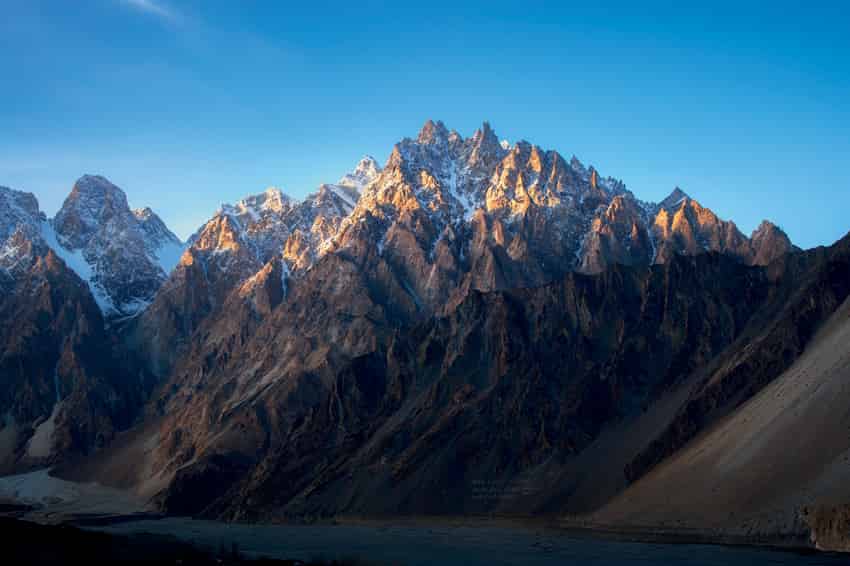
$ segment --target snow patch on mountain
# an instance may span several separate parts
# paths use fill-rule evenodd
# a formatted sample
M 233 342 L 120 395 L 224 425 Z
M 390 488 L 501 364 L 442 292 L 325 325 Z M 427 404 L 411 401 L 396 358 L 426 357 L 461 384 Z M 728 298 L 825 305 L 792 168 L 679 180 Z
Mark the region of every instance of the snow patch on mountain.
M 53 450 L 53 438 L 55 430 L 55 425 L 57 416 L 61 410 L 62 405 L 61 401 L 54 404 L 50 416 L 36 427 L 34 432 L 27 444 L 27 455 L 32 458 L 46 458 L 50 456 Z
M 301 200 L 293 199 L 275 188 L 243 198 L 235 204 L 223 204 L 217 213 L 189 239 L 196 260 L 204 261 L 204 256 L 216 257 L 219 271 L 244 274 L 254 273 L 274 257 L 283 254 L 286 278 L 290 272 L 310 268 L 315 260 L 332 249 L 331 241 L 344 218 L 351 214 L 359 201 L 361 188 L 371 183 L 381 170 L 372 157 L 362 158 L 353 171 L 345 175 L 335 184 L 323 184 L 313 193 Z
M 48 246 L 62 259 L 66 266 L 73 270 L 79 277 L 85 281 L 90 281 L 93 274 L 92 267 L 83 255 L 82 250 L 78 249 L 70 249 L 61 243 L 52 225 L 48 220 L 41 223 L 41 234 Z
M 266 214 L 281 214 L 288 210 L 297 204 L 297 200 L 285 194 L 279 189 L 275 187 L 270 187 L 264 192 L 246 197 L 236 203 L 235 205 L 223 204 L 221 208 L 221 212 L 238 218 L 242 220 L 246 220 L 257 222 Z
M 59 258 L 89 286 L 92 295 L 103 314 L 109 316 L 118 312 L 112 300 L 107 292 L 99 283 L 94 280 L 94 270 L 92 266 L 84 256 L 81 249 L 70 249 L 67 245 L 60 243 L 60 237 L 55 231 L 50 221 L 44 220 L 41 224 L 41 236 L 45 242 Z

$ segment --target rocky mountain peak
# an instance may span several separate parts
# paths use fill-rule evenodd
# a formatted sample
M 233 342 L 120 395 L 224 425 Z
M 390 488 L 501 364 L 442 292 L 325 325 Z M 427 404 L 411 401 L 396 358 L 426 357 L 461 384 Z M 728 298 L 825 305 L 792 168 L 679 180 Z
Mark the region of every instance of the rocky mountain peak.
M 669 210 L 674 210 L 687 199 L 690 199 L 690 196 L 677 186 L 669 195 L 658 204 L 658 208 L 663 208 Z
M 150 208 L 130 209 L 124 191 L 102 176 L 85 175 L 77 181 L 57 214 L 44 231 L 47 243 L 81 279 L 87 282 L 98 304 L 106 317 L 117 318 L 133 315 L 145 308 L 180 257 L 184 246 Z
M 36 197 L 31 193 L 14 190 L 8 187 L 0 186 L 0 212 L 4 215 L 4 219 L 13 215 L 21 215 L 35 218 L 40 216 L 39 206 Z
M 381 174 L 381 168 L 372 156 L 364 156 L 350 173 L 346 174 L 335 184 L 323 184 L 313 193 L 299 201 L 274 188 L 244 198 L 234 204 L 223 204 L 217 214 L 204 225 L 190 240 L 191 263 L 205 262 L 209 278 L 226 281 L 243 279 L 274 258 L 281 256 L 288 262 L 287 269 L 299 270 L 309 268 L 338 230 L 342 219 L 349 215 L 360 199 L 360 191 Z M 222 283 L 222 293 L 226 285 Z
M 343 176 L 337 183 L 337 185 L 354 189 L 359 193 L 366 185 L 375 180 L 382 170 L 380 166 L 372 156 L 365 155 L 358 163 L 353 171 Z
M 124 192 L 105 178 L 98 175 L 84 175 L 77 181 L 54 219 L 54 227 L 67 241 L 72 247 L 82 247 L 86 245 L 93 234 L 106 224 L 112 222 L 121 225 L 136 218 L 131 212 Z
M 13 190 L 6 187 L 0 187 L 0 287 L 2 287 L 3 280 L 13 278 L 15 273 L 29 266 L 34 258 L 35 247 L 40 246 L 40 226 L 45 217 L 40 211 L 36 198 L 30 193 Z
M 570 160 L 569 164 L 571 169 L 583 177 L 587 177 L 589 173 L 588 170 L 582 162 L 574 155 L 573 155 Z
M 480 129 L 475 131 L 470 140 L 472 148 L 469 155 L 468 164 L 473 167 L 479 164 L 488 164 L 488 161 L 494 161 L 501 157 L 507 149 L 499 142 L 498 138 L 488 122 L 485 121 Z
M 785 232 L 779 227 L 767 220 L 763 220 L 759 226 L 751 234 L 750 240 L 753 251 L 753 258 L 752 262 L 757 265 L 766 265 L 784 254 L 794 251 L 795 247 Z
M 146 207 L 139 209 L 134 209 L 132 212 L 138 221 L 142 229 L 147 236 L 146 240 L 152 252 L 166 245 L 173 246 L 182 247 L 182 242 L 166 225 L 156 213 L 150 207 Z M 163 268 L 168 272 L 170 268 Z
M 71 195 L 76 195 L 78 194 L 96 196 L 109 197 L 126 200 L 126 196 L 124 192 L 102 175 L 83 174 L 75 183 L 72 189 Z
M 488 121 L 484 121 L 481 127 L 475 131 L 472 137 L 473 142 L 480 145 L 486 144 L 493 146 L 499 145 L 499 141 L 497 136 Z
M 39 209 L 38 201 L 33 194 L 15 190 L 0 185 L 0 242 L 21 226 L 35 226 L 44 216 Z
M 94 175 L 86 174 L 79 178 L 74 185 L 68 199 L 70 199 L 70 204 L 75 204 L 78 202 L 82 204 L 95 204 L 102 203 L 104 208 L 111 206 L 115 209 L 123 211 L 125 207 L 129 209 L 127 205 L 127 197 L 123 190 L 116 186 L 106 178 L 100 175 Z
M 292 203 L 293 199 L 284 194 L 281 190 L 274 187 L 270 187 L 263 192 L 264 200 L 263 205 L 265 209 L 280 211 Z
M 417 143 L 422 144 L 440 143 L 447 140 L 449 136 L 449 132 L 445 125 L 440 121 L 435 122 L 430 119 L 426 121 L 418 135 L 417 139 Z
M 777 233 L 785 235 L 785 233 L 782 229 L 772 222 L 766 219 L 765 218 L 751 234 L 751 239 L 755 240 Z
M 315 198 L 316 192 L 302 201 L 291 197 L 276 187 L 270 187 L 264 191 L 244 197 L 233 204 L 223 203 L 217 213 L 209 222 L 216 221 L 217 217 L 226 216 L 231 218 L 231 222 L 238 230 L 259 231 L 271 228 L 284 219 L 296 214 L 307 202 Z M 321 185 L 319 192 L 326 186 Z M 194 241 L 194 236 L 189 241 Z M 203 226 L 199 232 L 205 228 Z

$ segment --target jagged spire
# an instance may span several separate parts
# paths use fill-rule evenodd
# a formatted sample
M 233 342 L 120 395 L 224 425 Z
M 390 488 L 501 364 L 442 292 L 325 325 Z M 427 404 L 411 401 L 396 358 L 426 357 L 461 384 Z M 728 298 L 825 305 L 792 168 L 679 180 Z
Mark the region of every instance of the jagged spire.
M 424 124 L 417 138 L 418 143 L 422 144 L 433 143 L 443 139 L 446 139 L 448 135 L 448 130 L 442 121 L 433 122 L 430 118 Z
M 479 129 L 477 129 L 473 137 L 476 138 L 482 138 L 482 139 L 490 137 L 497 139 L 495 133 L 492 128 L 488 121 L 484 121 Z
M 757 265 L 766 265 L 786 253 L 793 251 L 795 248 L 788 235 L 778 226 L 768 220 L 763 220 L 760 224 L 757 229 L 752 232 L 750 239 L 754 255 L 752 262 Z
M 481 127 L 474 132 L 473 139 L 478 145 L 498 146 L 499 142 L 498 138 L 488 121 L 484 121 Z
M 759 225 L 751 234 L 751 239 L 755 241 L 769 236 L 777 236 L 783 238 L 788 238 L 788 237 L 784 230 L 769 220 L 763 219 Z
M 769 220 L 765 219 L 761 221 L 761 222 L 757 228 L 754 232 L 762 232 L 775 229 L 779 229 L 779 227 Z
M 475 131 L 471 139 L 473 145 L 469 160 L 470 164 L 475 164 L 481 162 L 489 162 L 500 157 L 504 149 L 500 144 L 497 136 L 490 126 L 489 122 L 485 121 L 480 128 Z

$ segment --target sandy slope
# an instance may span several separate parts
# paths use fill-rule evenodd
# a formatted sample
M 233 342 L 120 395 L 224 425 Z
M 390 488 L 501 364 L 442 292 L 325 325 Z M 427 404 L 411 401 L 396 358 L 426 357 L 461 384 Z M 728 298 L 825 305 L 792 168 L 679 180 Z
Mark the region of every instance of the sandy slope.
M 80 483 L 95 483 L 131 493 L 137 498 L 147 501 L 163 488 L 171 476 L 166 472 L 159 474 L 154 473 L 155 466 L 154 452 L 160 440 L 158 429 L 159 420 L 153 419 L 118 435 L 107 449 L 88 456 L 75 459 L 54 468 L 53 475 L 68 481 Z
M 850 503 L 850 303 L 848 299 L 834 314 L 793 366 L 733 414 L 723 420 L 634 484 L 591 517 L 592 522 L 603 524 L 705 529 L 754 536 L 807 532 L 800 512 L 806 505 Z

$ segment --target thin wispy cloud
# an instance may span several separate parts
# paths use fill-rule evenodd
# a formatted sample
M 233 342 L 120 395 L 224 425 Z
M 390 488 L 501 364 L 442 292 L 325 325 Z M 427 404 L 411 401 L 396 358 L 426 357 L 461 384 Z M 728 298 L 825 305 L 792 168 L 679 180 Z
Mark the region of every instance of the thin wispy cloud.
M 178 14 L 173 10 L 158 0 L 121 0 L 122 3 L 144 13 L 161 19 L 173 23 L 178 20 Z

